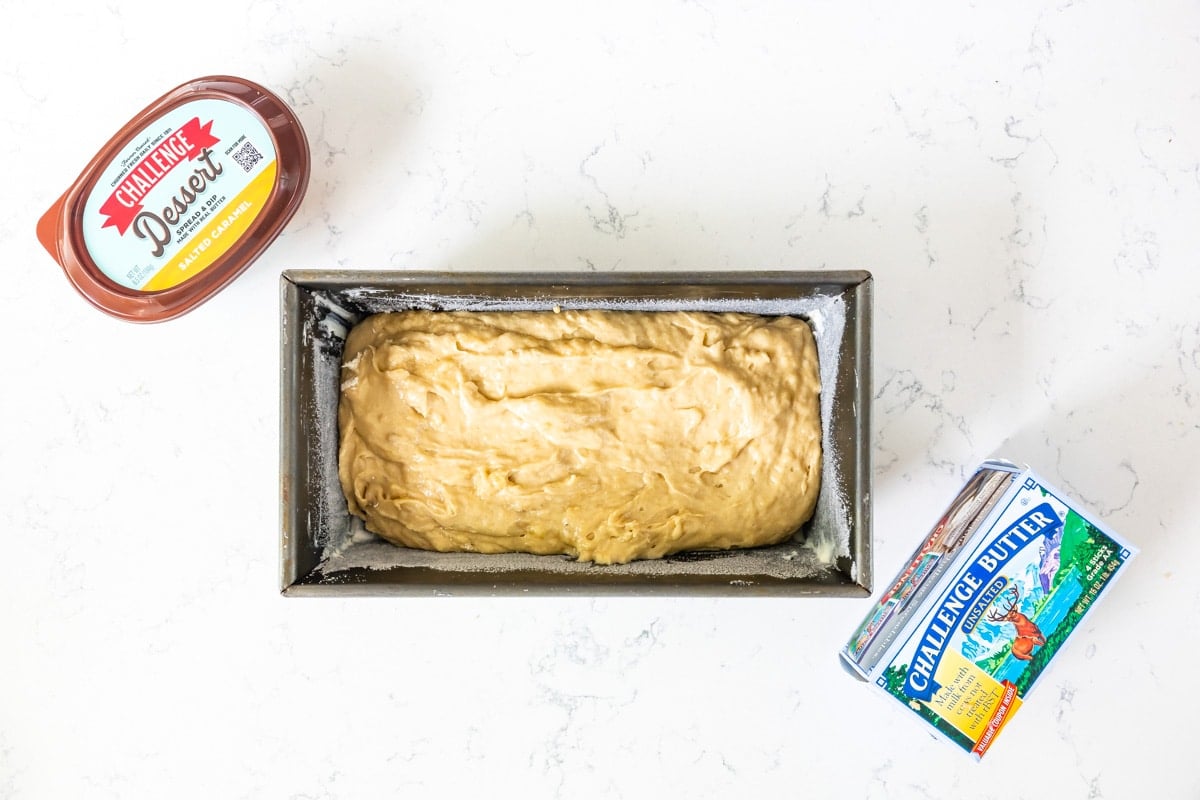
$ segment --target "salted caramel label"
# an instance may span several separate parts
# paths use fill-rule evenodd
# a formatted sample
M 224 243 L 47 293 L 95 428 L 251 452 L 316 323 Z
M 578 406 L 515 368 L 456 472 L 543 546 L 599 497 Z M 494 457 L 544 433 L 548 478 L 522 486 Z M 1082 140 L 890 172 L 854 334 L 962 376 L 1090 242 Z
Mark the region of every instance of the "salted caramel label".
M 83 231 L 85 244 L 94 262 L 109 279 L 126 288 L 150 292 L 175 287 L 211 266 L 246 232 L 266 204 L 276 179 L 277 157 L 270 134 L 255 115 L 236 103 L 217 99 L 202 99 L 179 105 L 142 129 L 103 171 L 84 204 Z

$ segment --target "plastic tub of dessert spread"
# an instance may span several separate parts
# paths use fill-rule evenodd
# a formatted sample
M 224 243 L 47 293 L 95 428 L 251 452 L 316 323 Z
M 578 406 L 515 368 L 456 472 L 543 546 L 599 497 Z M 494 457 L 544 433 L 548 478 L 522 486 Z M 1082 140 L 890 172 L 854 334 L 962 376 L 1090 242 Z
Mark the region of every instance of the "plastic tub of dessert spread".
M 281 99 L 255 83 L 231 76 L 211 76 L 190 81 L 166 93 L 129 121 L 93 158 L 76 180 L 38 222 L 37 236 L 78 291 L 91 303 L 113 316 L 136 322 L 156 322 L 179 316 L 208 299 L 242 273 L 280 233 L 299 207 L 311 170 L 308 143 L 298 119 Z

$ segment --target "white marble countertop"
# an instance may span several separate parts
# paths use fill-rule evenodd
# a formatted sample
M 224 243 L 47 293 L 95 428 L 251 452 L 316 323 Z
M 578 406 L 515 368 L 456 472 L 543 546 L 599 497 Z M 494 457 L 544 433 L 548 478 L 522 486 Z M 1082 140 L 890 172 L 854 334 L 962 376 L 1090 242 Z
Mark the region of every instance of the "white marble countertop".
M 1200 796 L 1200 772 L 1191 760 L 1200 701 L 1183 681 L 1200 655 L 1196 632 L 1200 438 L 1200 10 L 1191 2 L 930 3 L 920 11 L 879 2 L 339 3 L 68 4 L 7 4 L 0 39 L 0 147 L 6 374 L 0 385 L 0 529 L 7 563 L 0 589 L 0 798 L 285 798 L 518 796 L 575 798 L 700 797 L 994 798 Z M 982 764 L 937 741 L 839 668 L 835 652 L 868 606 L 865 599 L 285 599 L 278 595 L 278 273 L 290 267 L 467 270 L 871 269 L 875 277 L 874 501 L 877 591 L 899 565 L 976 462 L 997 451 L 1034 464 L 1093 508 L 1143 553 L 1070 643 Z M 154 97 L 189 78 L 224 72 L 264 83 L 289 100 L 312 139 L 312 185 L 296 220 L 249 272 L 209 303 L 177 321 L 144 328 L 110 319 L 83 303 L 33 237 L 36 220 L 112 133 Z

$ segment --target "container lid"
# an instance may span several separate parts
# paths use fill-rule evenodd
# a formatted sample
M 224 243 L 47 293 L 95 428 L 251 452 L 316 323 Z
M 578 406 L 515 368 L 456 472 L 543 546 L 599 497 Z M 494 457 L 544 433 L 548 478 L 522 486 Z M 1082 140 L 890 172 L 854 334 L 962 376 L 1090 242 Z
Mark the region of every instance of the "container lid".
M 231 76 L 211 76 L 190 81 L 166 93 L 124 125 L 96 155 L 72 185 L 38 221 L 37 236 L 79 292 L 94 305 L 113 316 L 136 322 L 156 322 L 179 316 L 213 296 L 245 270 L 279 234 L 299 207 L 308 183 L 310 167 L 309 146 L 298 119 L 282 100 L 256 83 Z

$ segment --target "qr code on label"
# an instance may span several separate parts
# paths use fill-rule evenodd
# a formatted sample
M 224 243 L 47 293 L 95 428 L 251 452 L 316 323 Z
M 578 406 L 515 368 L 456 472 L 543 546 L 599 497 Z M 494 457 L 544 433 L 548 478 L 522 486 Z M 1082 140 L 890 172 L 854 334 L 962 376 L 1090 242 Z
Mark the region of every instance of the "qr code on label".
M 251 171 L 255 164 L 262 160 L 262 154 L 248 141 L 232 154 L 233 159 L 247 172 Z

